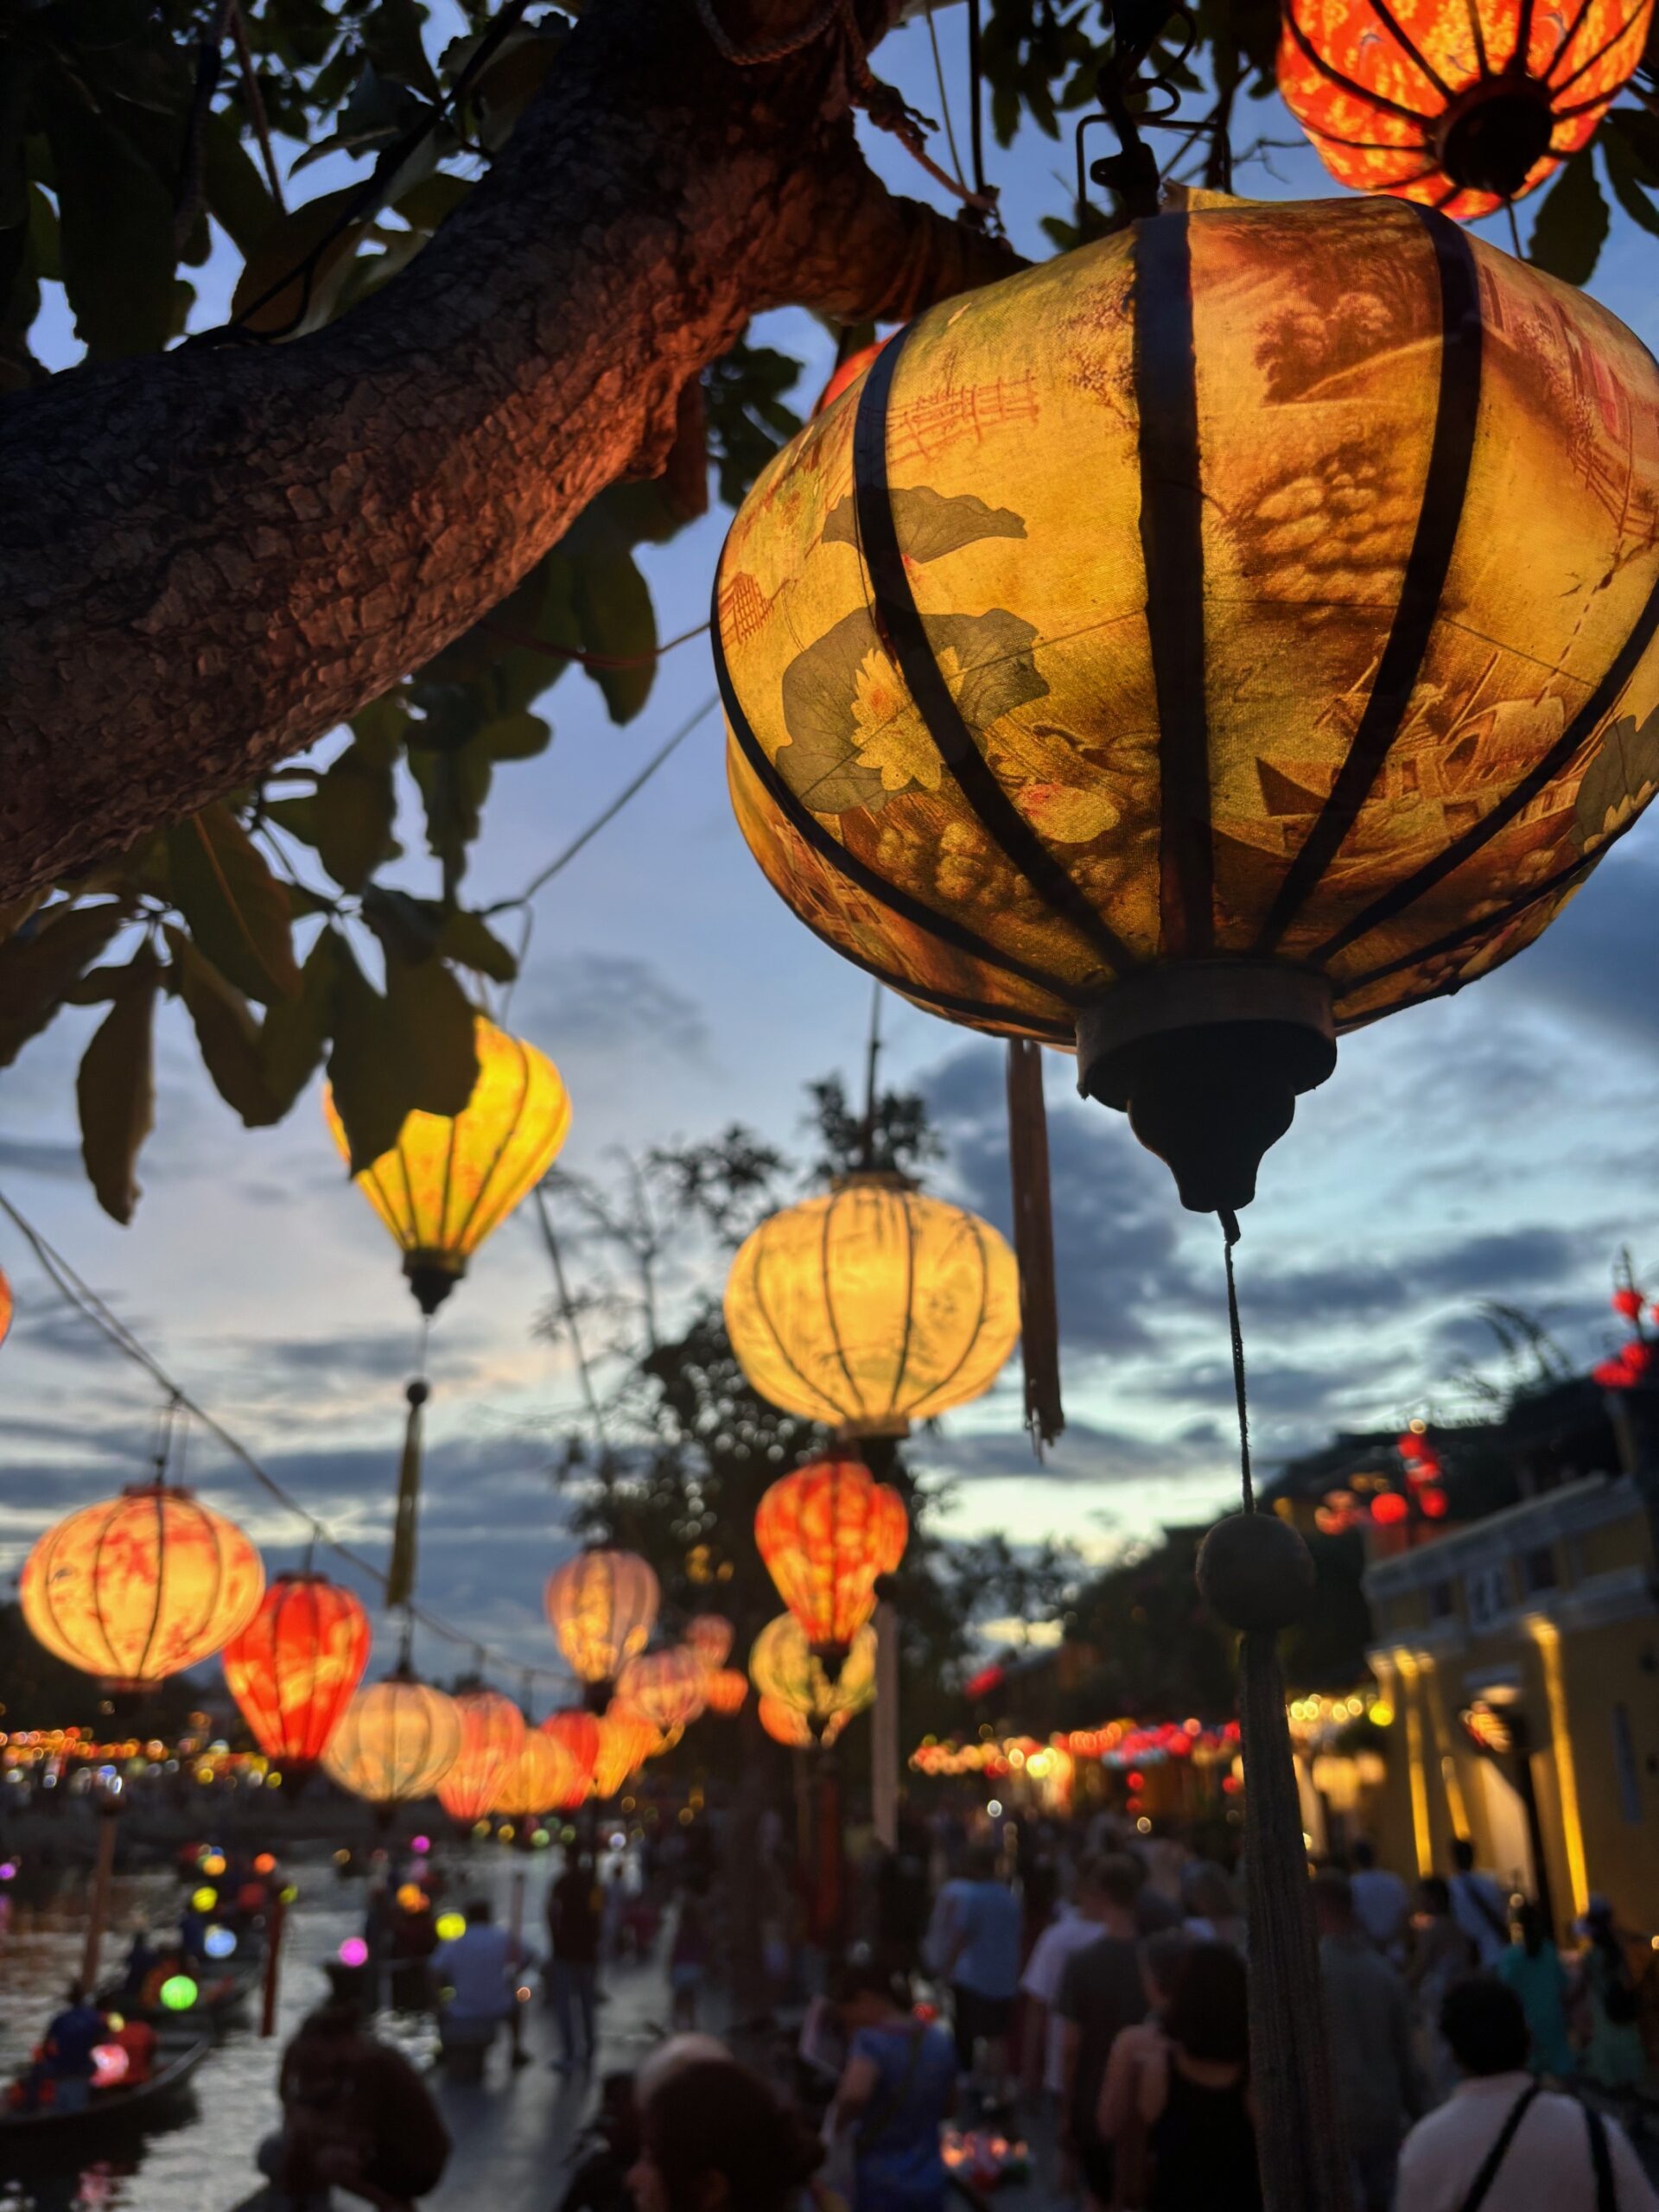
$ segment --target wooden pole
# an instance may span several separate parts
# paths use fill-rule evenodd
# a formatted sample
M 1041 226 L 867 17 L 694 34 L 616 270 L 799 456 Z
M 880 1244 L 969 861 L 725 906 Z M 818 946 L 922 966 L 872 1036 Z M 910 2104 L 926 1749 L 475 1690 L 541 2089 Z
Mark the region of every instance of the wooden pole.
M 99 1975 L 101 1945 L 108 1916 L 110 1891 L 115 1860 L 118 1804 L 106 1800 L 99 1800 L 98 1845 L 81 1968 L 81 1983 L 90 1996 L 95 1990 Z
M 263 1986 L 260 2031 L 261 2038 L 269 2038 L 274 2034 L 280 1978 L 281 1949 L 285 1930 L 287 1906 L 280 1892 L 273 1897 L 267 1919 L 267 1947 Z
M 884 1599 L 877 1605 L 874 1619 L 877 1641 L 875 1700 L 872 1716 L 872 1805 L 874 1830 L 880 1843 L 890 1853 L 897 1850 L 899 1782 L 899 1626 L 897 1611 L 890 1600 Z

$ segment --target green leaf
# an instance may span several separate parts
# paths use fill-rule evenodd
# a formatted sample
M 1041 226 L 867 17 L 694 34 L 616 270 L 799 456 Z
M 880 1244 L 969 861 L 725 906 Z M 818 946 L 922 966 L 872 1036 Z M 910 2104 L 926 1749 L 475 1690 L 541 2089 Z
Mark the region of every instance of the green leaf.
M 454 1116 L 462 1111 L 470 1099 L 478 1075 L 474 1010 L 452 972 L 437 958 L 411 964 L 388 958 L 386 1002 L 410 1086 L 410 1108 L 437 1115 Z
M 203 130 L 203 179 L 207 208 L 245 257 L 255 251 L 276 219 L 278 212 L 257 164 L 241 142 L 234 120 L 226 110 L 211 111 Z
M 63 280 L 79 336 L 96 359 L 127 356 L 160 350 L 173 333 L 175 323 L 173 210 L 170 190 L 109 117 L 60 89 L 44 105 L 56 182 Z
M 479 739 L 494 762 L 526 760 L 539 755 L 545 748 L 551 734 L 551 726 L 543 719 L 525 710 L 498 717 L 481 730 Z
M 1602 147 L 1608 178 L 1622 207 L 1639 226 L 1651 233 L 1659 234 L 1659 209 L 1643 189 L 1642 179 L 1652 184 L 1659 181 L 1649 176 L 1622 138 L 1611 133 L 1603 136 Z M 1659 118 L 1649 118 L 1659 125 Z
M 350 724 L 358 753 L 373 766 L 393 769 L 403 751 L 410 719 L 407 699 L 398 686 L 365 705 L 351 720 Z
M 321 931 L 302 965 L 299 994 L 275 1001 L 265 1014 L 260 1037 L 261 1079 L 281 1117 L 289 1109 L 321 1063 L 334 1020 L 334 996 L 341 940 L 333 929 Z
M 447 916 L 438 938 L 438 950 L 443 957 L 499 982 L 512 982 L 518 974 L 518 959 L 488 927 L 480 914 L 458 909 Z
M 571 599 L 581 627 L 583 649 L 589 653 L 636 663 L 620 668 L 589 667 L 588 671 L 603 695 L 612 720 L 620 725 L 632 719 L 645 705 L 654 680 L 657 630 L 649 588 L 630 550 L 620 543 L 601 543 L 571 550 L 575 562 Z
M 1572 156 L 1541 205 L 1529 241 L 1529 260 L 1568 283 L 1583 284 L 1592 276 L 1611 219 L 1594 171 L 1590 148 Z
M 275 336 L 293 336 L 324 322 L 343 282 L 355 245 L 374 210 L 366 206 L 336 232 L 363 193 L 361 183 L 323 195 L 276 217 L 247 258 L 232 295 L 232 312 L 249 330 Z M 308 275 L 302 267 L 316 250 Z
M 429 850 L 443 865 L 447 886 L 452 888 L 465 871 L 467 846 L 479 836 L 481 810 L 490 787 L 493 765 L 490 752 L 480 735 L 458 747 L 418 747 L 411 744 L 408 764 L 423 799 Z
M 1616 141 L 1628 152 L 1640 182 L 1652 188 L 1659 188 L 1659 116 L 1646 108 L 1617 107 L 1605 118 L 1600 133 L 1605 149 L 1608 149 L 1611 168 L 1611 143 Z
M 140 1192 L 135 1179 L 137 1156 L 153 1124 L 153 1013 L 161 970 L 155 954 L 145 944 L 125 971 L 126 981 L 105 1019 L 94 1033 L 80 1062 L 76 1084 L 83 1159 L 96 1196 L 104 1210 L 123 1225 L 130 1222 Z
M 316 849 L 327 873 L 346 890 L 358 893 L 387 855 L 397 810 L 391 768 L 378 765 L 354 744 L 333 762 L 320 781 L 312 801 Z
M 201 949 L 223 976 L 247 995 L 264 1003 L 299 990 L 300 979 L 292 949 L 288 895 L 236 818 L 223 803 L 216 803 L 168 830 L 166 840 L 173 899 Z
M 441 89 L 423 44 L 421 28 L 427 11 L 414 0 L 379 0 L 362 21 L 361 34 L 365 48 L 381 73 L 421 89 L 431 98 L 436 99 Z
M 394 887 L 377 884 L 367 887 L 361 900 L 363 918 L 378 938 L 389 958 L 417 963 L 430 957 L 435 951 L 445 917 L 442 902 L 420 899 Z
M 203 1063 L 219 1093 L 248 1127 L 267 1127 L 280 1119 L 282 1110 L 265 1084 L 258 1025 L 245 998 L 229 983 L 183 931 L 168 924 L 164 931 L 173 958 L 172 980 L 192 1019 Z
M 344 938 L 334 938 L 334 1037 L 327 1072 L 350 1148 L 352 1173 L 358 1173 L 394 1146 L 407 1115 L 415 1109 L 448 1115 L 459 1112 L 470 1097 L 477 1071 L 474 1013 L 448 970 L 435 958 L 416 965 L 387 958 L 388 990 L 385 998 L 368 983 Z
M 29 927 L 20 929 L 0 947 L 0 1067 L 10 1066 L 26 1041 L 44 1030 L 78 979 L 103 950 L 128 917 L 121 902 L 84 906 L 66 902 L 49 909 Z

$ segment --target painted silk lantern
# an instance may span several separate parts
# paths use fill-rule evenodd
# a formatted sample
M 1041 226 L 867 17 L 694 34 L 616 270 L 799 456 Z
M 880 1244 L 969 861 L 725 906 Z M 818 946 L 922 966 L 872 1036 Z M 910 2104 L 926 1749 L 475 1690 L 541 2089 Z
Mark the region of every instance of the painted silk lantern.
M 767 1487 L 755 1511 L 755 1541 L 775 1586 L 815 1651 L 839 1657 L 875 1611 L 877 1579 L 895 1570 L 902 1557 L 909 1531 L 905 1505 L 896 1489 L 874 1480 L 863 1463 L 843 1456 L 809 1463 Z
M 278 1575 L 270 1586 L 252 1621 L 223 1649 L 222 1661 L 227 1685 L 261 1751 L 294 1777 L 307 1776 L 321 1758 L 364 1674 L 371 1653 L 372 1630 L 363 1606 L 353 1594 L 321 1574 L 307 1573 Z
M 526 1732 L 524 1717 L 512 1700 L 498 1692 L 484 1689 L 461 1693 L 454 1700 L 461 1722 L 461 1745 L 454 1761 L 437 1785 L 437 1796 L 446 1813 L 458 1823 L 471 1827 L 494 1810 L 504 1784 L 522 1749 Z

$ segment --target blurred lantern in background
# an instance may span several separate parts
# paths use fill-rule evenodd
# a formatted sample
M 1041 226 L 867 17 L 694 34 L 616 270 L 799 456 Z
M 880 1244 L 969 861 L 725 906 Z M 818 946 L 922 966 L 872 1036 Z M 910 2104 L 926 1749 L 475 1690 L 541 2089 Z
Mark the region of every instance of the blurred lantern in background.
M 454 1700 L 461 1722 L 461 1745 L 455 1759 L 437 1786 L 437 1796 L 447 1814 L 458 1823 L 470 1827 L 495 1809 L 501 1788 L 524 1744 L 527 1728 L 523 1714 L 511 1699 L 493 1690 L 481 1689 L 460 1694 Z
M 224 1649 L 222 1662 L 228 1687 L 262 1753 L 278 1764 L 289 1783 L 302 1781 L 319 1760 L 367 1667 L 372 1636 L 365 1611 L 355 1595 L 318 1573 L 279 1574 L 268 1588 L 254 1619 Z
M 595 1800 L 603 1801 L 613 1797 L 659 1744 L 659 1732 L 654 1723 L 644 1714 L 620 1700 L 613 1700 L 598 1719 L 598 1745 L 590 1792 Z
M 1287 0 L 1278 61 L 1279 90 L 1337 181 L 1359 192 L 1397 194 L 1465 220 L 1488 213 L 1541 184 L 1563 158 L 1586 145 L 1614 98 L 1642 61 L 1653 0 L 1581 0 L 1569 11 L 1533 7 L 1528 0 Z
M 9 1280 L 3 1270 L 0 1268 L 0 1343 L 3 1343 L 11 1325 L 14 1309 L 12 1294 Z
M 632 1553 L 595 1548 L 580 1553 L 551 1573 L 544 1590 L 545 1611 L 562 1653 L 578 1677 L 589 1687 L 590 1698 L 601 1706 L 626 1662 L 645 1649 L 659 1609 L 660 1592 L 657 1576 L 646 1561 Z
M 323 1768 L 338 1785 L 383 1809 L 432 1795 L 459 1758 L 463 1740 L 463 1719 L 456 1700 L 403 1669 L 353 1697 L 322 1758 Z
M 601 1722 L 594 1714 L 579 1707 L 553 1713 L 540 1723 L 541 1732 L 559 1743 L 570 1760 L 584 1795 L 591 1787 L 599 1758 Z
M 647 1718 L 664 1735 L 683 1728 L 700 1715 L 704 1707 L 707 1670 L 695 1651 L 682 1644 L 630 1660 L 617 1678 L 617 1695 Z
M 808 1750 L 821 1742 L 826 1747 L 833 1745 L 848 1724 L 850 1714 L 836 1714 L 824 1726 L 821 1737 L 815 1736 L 813 1726 L 806 1714 L 773 1697 L 762 1694 L 758 1700 L 757 1713 L 763 1730 L 775 1741 L 790 1748 Z
M 454 1116 L 416 1111 L 406 1116 L 395 1146 L 375 1160 L 359 1163 L 354 1179 L 404 1252 L 404 1270 L 423 1312 L 430 1315 L 465 1273 L 469 1258 L 542 1177 L 563 1144 L 570 1124 L 570 1102 L 557 1069 L 542 1053 L 478 1015 L 474 1020 L 479 1074 L 466 1107 Z M 324 1116 L 343 1156 L 351 1163 L 350 1141 L 327 1087 L 324 1087 Z
M 855 1435 L 893 1436 L 988 1390 L 1019 1338 L 1019 1275 L 1013 1253 L 995 1230 L 969 1212 L 919 1193 L 895 1173 L 864 1173 L 842 1179 L 832 1193 L 779 1211 L 760 1224 L 739 1248 L 729 1273 L 723 1307 L 732 1346 L 751 1385 L 772 1405 Z
M 1404 1522 L 1409 1517 L 1410 1506 L 1407 1498 L 1398 1492 L 1384 1491 L 1372 1498 L 1370 1509 L 1371 1518 L 1378 1526 L 1395 1526 Z
M 201 1504 L 189 1492 L 159 1482 L 131 1487 L 115 1497 L 73 1513 L 42 1535 L 25 1560 L 18 1587 L 24 1618 L 39 1642 L 54 1655 L 119 1690 L 140 1690 L 210 1657 L 241 1632 L 258 1610 L 265 1586 L 258 1551 L 235 1524 Z
M 749 1684 L 747 1678 L 741 1670 L 728 1668 L 719 1668 L 709 1670 L 705 1679 L 705 1693 L 708 1709 L 721 1717 L 733 1717 L 741 1710 L 747 1697 Z
M 722 1616 L 705 1613 L 693 1617 L 687 1624 L 682 1642 L 695 1652 L 705 1666 L 712 1669 L 723 1667 L 732 1649 L 734 1630 L 732 1623 Z
M 518 1755 L 505 1771 L 491 1810 L 507 1818 L 517 1820 L 580 1802 L 586 1792 L 575 1762 L 563 1744 L 535 1729 L 526 1732 Z
M 875 1694 L 876 1636 L 873 1628 L 862 1627 L 855 1635 L 838 1672 L 830 1672 L 793 1615 L 785 1613 L 763 1628 L 752 1649 L 749 1672 L 762 1700 L 769 1697 L 805 1716 L 817 1738 L 836 1717 L 849 1717 L 873 1703 Z
M 902 1557 L 909 1529 L 904 1504 L 896 1490 L 875 1481 L 861 1460 L 841 1456 L 810 1463 L 768 1486 L 756 1510 L 754 1539 L 772 1580 L 811 1646 L 833 1663 L 874 1612 L 876 1580 L 894 1570 Z

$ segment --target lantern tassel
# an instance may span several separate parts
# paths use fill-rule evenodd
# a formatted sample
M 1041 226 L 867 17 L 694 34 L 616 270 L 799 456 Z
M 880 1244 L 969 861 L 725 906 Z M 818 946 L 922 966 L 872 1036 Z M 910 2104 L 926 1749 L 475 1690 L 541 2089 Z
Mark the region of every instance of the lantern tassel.
M 394 1528 L 385 1601 L 387 1607 L 410 1605 L 416 1578 L 417 1525 L 422 1462 L 423 1408 L 429 1393 L 424 1380 L 410 1382 L 406 1391 L 409 1410 L 397 1493 Z
M 1049 1159 L 1040 1046 L 1027 1039 L 1009 1039 L 1007 1077 L 1014 1242 L 1020 1282 L 1026 1420 L 1039 1459 L 1044 1446 L 1052 1444 L 1064 1431 L 1058 1336 L 1058 1316 Z

